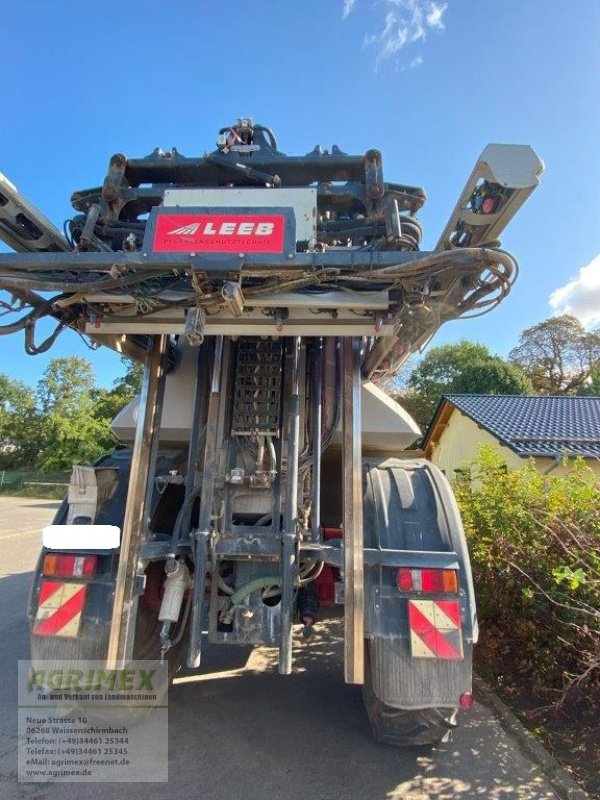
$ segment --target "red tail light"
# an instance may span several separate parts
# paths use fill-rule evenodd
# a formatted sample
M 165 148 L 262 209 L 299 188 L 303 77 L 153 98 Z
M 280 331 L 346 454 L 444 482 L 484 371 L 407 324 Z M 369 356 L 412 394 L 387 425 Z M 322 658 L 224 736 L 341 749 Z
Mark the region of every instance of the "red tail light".
M 43 574 L 47 576 L 64 577 L 92 577 L 95 575 L 97 566 L 97 555 L 75 555 L 59 553 L 49 553 L 45 555 L 43 569 Z
M 458 579 L 456 570 L 432 569 L 422 569 L 400 568 L 397 573 L 397 583 L 398 589 L 402 592 L 447 593 L 456 593 L 458 590 Z

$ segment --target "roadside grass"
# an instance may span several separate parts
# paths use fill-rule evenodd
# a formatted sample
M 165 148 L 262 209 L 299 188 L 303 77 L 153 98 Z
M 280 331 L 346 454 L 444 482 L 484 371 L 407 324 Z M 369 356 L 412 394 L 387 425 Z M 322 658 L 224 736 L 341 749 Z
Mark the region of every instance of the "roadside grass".
M 69 487 L 61 484 L 46 485 L 34 484 L 29 484 L 16 488 L 10 487 L 0 490 L 0 496 L 26 497 L 55 500 L 62 500 L 65 496 Z
M 43 499 L 61 499 L 67 494 L 70 478 L 70 472 L 43 472 L 34 470 L 16 469 L 0 470 L 0 496 L 31 497 Z

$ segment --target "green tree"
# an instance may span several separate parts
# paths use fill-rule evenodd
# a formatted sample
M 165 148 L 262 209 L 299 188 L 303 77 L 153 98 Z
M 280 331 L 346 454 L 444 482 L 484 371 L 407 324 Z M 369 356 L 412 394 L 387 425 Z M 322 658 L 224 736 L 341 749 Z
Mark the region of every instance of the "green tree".
M 430 397 L 411 389 L 408 388 L 391 393 L 392 398 L 402 406 L 413 418 L 424 433 L 430 422 L 436 405 L 436 401 Z M 417 443 L 421 440 L 419 436 Z
M 550 318 L 524 330 L 520 336 L 519 343 L 509 354 L 509 360 L 520 367 L 530 378 L 536 391 L 543 394 L 573 394 L 586 385 L 592 373 L 600 365 L 600 333 L 586 331 L 577 318 L 568 315 Z
M 580 386 L 576 389 L 576 394 L 580 396 L 600 396 L 600 368 L 594 368 L 591 372 L 587 380 Z
M 34 405 L 31 391 L 24 383 L 10 378 L 6 375 L 0 373 L 0 440 L 11 441 L 11 422 L 15 412 L 24 406 Z
M 0 467 L 5 468 L 12 468 L 33 463 L 39 450 L 39 437 L 40 421 L 35 405 L 35 395 L 32 389 L 21 382 L 10 378 L 6 375 L 0 375 L 0 446 L 6 447 L 6 451 L 0 453 Z
M 461 375 L 470 365 L 491 359 L 493 357 L 485 345 L 462 339 L 458 344 L 450 344 L 432 348 L 408 377 L 408 387 L 429 398 L 439 398 L 442 394 L 447 393 Z
M 121 356 L 121 362 L 126 368 L 125 374 L 115 381 L 115 388 L 121 390 L 123 394 L 130 393 L 130 399 L 141 392 L 143 377 L 143 365 L 126 356 Z
M 123 356 L 121 360 L 127 371 L 115 381 L 112 389 L 99 388 L 94 391 L 94 400 L 93 415 L 104 428 L 104 432 L 100 440 L 105 449 L 109 449 L 114 445 L 115 439 L 109 428 L 110 424 L 116 415 L 140 392 L 143 374 L 143 366 Z
M 69 469 L 76 463 L 88 463 L 96 459 L 104 451 L 103 440 L 107 427 L 94 414 L 94 400 L 95 378 L 92 366 L 87 360 L 76 357 L 54 358 L 47 367 L 39 384 L 37 392 L 40 411 L 43 418 L 38 464 L 41 469 L 51 471 Z
M 0 375 L 0 445 L 8 445 L 7 452 L 0 452 L 0 468 L 25 467 L 51 471 L 68 470 L 76 463 L 86 464 L 94 461 L 104 452 L 114 446 L 115 440 L 109 428 L 112 419 L 139 391 L 141 385 L 142 367 L 128 359 L 121 359 L 126 369 L 124 374 L 116 380 L 112 389 L 97 388 L 92 366 L 87 360 L 76 357 L 54 358 L 49 364 L 35 390 L 4 375 Z
M 68 414 L 77 411 L 83 405 L 88 404 L 91 398 L 91 393 L 95 386 L 95 376 L 91 363 L 85 359 L 73 356 L 52 359 L 38 384 L 37 394 L 41 411 L 45 414 L 56 412 Z
M 508 363 L 500 357 L 492 355 L 486 346 L 466 340 L 460 342 L 431 349 L 409 376 L 406 389 L 394 395 L 395 399 L 407 408 L 422 428 L 427 426 L 442 395 L 450 394 L 527 394 L 533 391 L 532 384 L 519 367 Z
M 533 393 L 533 387 L 530 380 L 519 367 L 509 363 L 498 356 L 493 356 L 486 360 L 476 361 L 468 365 L 456 377 L 453 383 L 453 389 L 454 393 L 477 394 L 528 394 Z

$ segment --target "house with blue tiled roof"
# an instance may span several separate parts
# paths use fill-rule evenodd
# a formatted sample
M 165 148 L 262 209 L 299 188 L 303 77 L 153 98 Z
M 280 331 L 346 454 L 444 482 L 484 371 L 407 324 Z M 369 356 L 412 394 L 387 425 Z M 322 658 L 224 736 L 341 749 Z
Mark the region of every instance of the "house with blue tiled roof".
M 475 457 L 478 447 L 483 444 L 493 445 L 500 453 L 510 467 L 522 467 L 531 457 L 540 471 L 561 473 L 568 469 L 565 459 L 582 457 L 600 477 L 600 397 L 476 395 L 447 395 L 441 399 L 422 445 L 425 455 L 438 466 L 451 478 L 456 470 Z

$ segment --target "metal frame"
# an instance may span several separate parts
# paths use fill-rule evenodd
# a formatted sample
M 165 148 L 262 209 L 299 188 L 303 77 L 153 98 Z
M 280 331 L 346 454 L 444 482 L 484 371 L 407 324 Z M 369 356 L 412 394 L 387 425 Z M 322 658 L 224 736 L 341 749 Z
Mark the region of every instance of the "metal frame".
M 395 342 L 393 321 L 386 318 L 381 323 L 376 315 L 357 315 L 350 309 L 341 309 L 336 312 L 292 308 L 278 316 L 274 314 L 265 314 L 255 308 L 244 311 L 242 316 L 234 318 L 228 310 L 206 315 L 199 328 L 204 336 L 258 337 L 269 336 L 303 337 L 338 336 L 362 336 L 373 337 L 377 335 Z M 160 310 L 140 317 L 128 316 L 126 311 L 121 314 L 117 313 L 105 319 L 100 317 L 84 326 L 86 333 L 98 337 L 114 335 L 138 335 L 166 333 L 186 335 L 187 319 L 182 308 L 171 309 Z
M 364 683 L 364 578 L 361 435 L 361 387 L 360 338 L 343 339 L 343 436 L 342 459 L 343 489 L 344 571 L 344 626 L 345 632 L 344 653 L 345 682 L 359 684 Z
M 201 657 L 202 624 L 203 618 L 202 609 L 205 591 L 209 539 L 212 532 L 212 519 L 214 488 L 218 465 L 219 445 L 222 438 L 222 409 L 221 394 L 227 393 L 230 342 L 221 337 L 216 337 L 206 427 L 204 456 L 198 524 L 192 535 L 195 567 L 192 594 L 190 637 L 187 663 L 190 668 L 199 668 Z
M 116 578 L 113 612 L 108 644 L 107 663 L 108 668 L 120 668 L 133 657 L 133 644 L 137 611 L 138 589 L 141 576 L 140 557 L 151 505 L 152 487 L 157 455 L 160 424 L 163 403 L 167 354 L 167 336 L 151 337 L 147 356 L 131 465 L 130 479 L 123 525 L 119 563 Z
M 425 192 L 420 188 L 383 181 L 381 152 L 373 148 L 361 155 L 348 155 L 334 145 L 330 151 L 318 146 L 309 154 L 301 156 L 288 156 L 276 150 L 274 143 L 263 139 L 260 146 L 250 159 L 245 159 L 233 151 L 226 153 L 220 150 L 197 157 L 185 157 L 173 148 L 169 153 L 157 151 L 144 158 L 128 158 L 119 153 L 111 157 L 103 187 L 83 190 L 75 193 L 72 201 L 75 208 L 85 213 L 93 203 L 101 203 L 104 220 L 109 223 L 117 218 L 123 207 L 132 202 L 148 210 L 155 204 L 163 186 L 167 184 L 216 188 L 225 182 L 234 181 L 241 186 L 266 185 L 292 187 L 304 187 L 315 181 L 320 184 L 319 193 L 325 202 L 331 194 L 335 197 L 335 204 L 339 209 L 341 200 L 345 206 L 374 209 L 385 191 L 392 192 L 402 210 L 417 211 L 425 201 Z M 340 181 L 346 182 L 341 186 L 334 184 Z
M 0 269 L 7 268 L 37 270 L 89 272 L 106 271 L 116 268 L 142 269 L 149 272 L 169 272 L 174 269 L 220 274 L 239 269 L 243 266 L 267 272 L 274 270 L 276 274 L 306 270 L 318 272 L 327 267 L 342 268 L 350 273 L 354 270 L 409 264 L 440 253 L 428 252 L 359 250 L 345 247 L 324 252 L 304 253 L 292 252 L 280 255 L 254 253 L 238 254 L 216 254 L 152 253 L 146 250 L 133 252 L 88 252 L 0 253 Z M 454 251 L 445 255 L 455 265 L 473 266 L 474 259 L 472 254 Z M 82 284 L 81 289 L 87 288 Z
M 320 526 L 321 512 L 321 490 L 322 434 L 323 400 L 322 396 L 323 378 L 323 338 L 317 338 L 314 342 L 313 353 L 311 394 L 312 394 L 311 410 L 312 416 L 312 486 L 311 509 L 311 541 L 317 543 L 321 540 Z
M 292 629 L 295 581 L 297 562 L 297 540 L 296 523 L 298 499 L 298 469 L 300 426 L 300 412 L 299 379 L 301 340 L 298 336 L 290 344 L 287 359 L 289 367 L 290 394 L 288 404 L 287 474 L 286 478 L 285 499 L 282 539 L 281 573 L 282 577 L 281 594 L 281 633 L 279 647 L 279 673 L 285 675 L 290 674 L 292 669 Z

